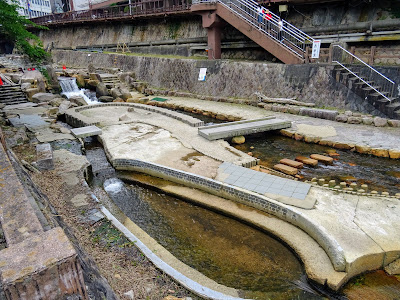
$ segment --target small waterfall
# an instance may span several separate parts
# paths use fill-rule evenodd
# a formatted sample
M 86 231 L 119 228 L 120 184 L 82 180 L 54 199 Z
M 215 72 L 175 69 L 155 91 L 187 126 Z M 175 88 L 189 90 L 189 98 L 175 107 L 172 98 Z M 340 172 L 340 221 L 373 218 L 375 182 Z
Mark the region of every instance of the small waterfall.
M 66 96 L 67 96 L 68 99 L 74 96 L 79 96 L 83 97 L 87 104 L 91 104 L 98 103 L 96 96 L 88 90 L 84 89 L 79 89 L 76 82 L 76 78 L 72 77 L 59 77 L 59 82 L 63 92 L 61 93 Z M 91 94 L 89 98 L 87 94 Z

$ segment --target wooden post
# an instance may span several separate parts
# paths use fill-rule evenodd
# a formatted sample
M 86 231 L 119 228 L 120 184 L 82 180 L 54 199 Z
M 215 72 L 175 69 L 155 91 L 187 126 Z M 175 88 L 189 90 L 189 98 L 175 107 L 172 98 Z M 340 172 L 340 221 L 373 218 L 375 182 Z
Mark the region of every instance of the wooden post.
M 328 63 L 330 63 L 331 65 L 333 58 L 333 45 L 331 44 L 329 48 L 328 59 Z
M 308 46 L 306 46 L 305 57 L 305 63 L 308 64 L 309 64 L 310 61 L 309 58 L 310 47 Z
M 350 53 L 354 55 L 355 55 L 355 46 L 352 46 L 350 49 Z M 354 59 L 354 58 L 352 55 L 350 58 L 350 62 L 348 63 L 353 63 Z
M 374 64 L 374 58 L 376 51 L 376 46 L 371 46 L 371 50 L 369 60 L 369 64 L 372 65 Z

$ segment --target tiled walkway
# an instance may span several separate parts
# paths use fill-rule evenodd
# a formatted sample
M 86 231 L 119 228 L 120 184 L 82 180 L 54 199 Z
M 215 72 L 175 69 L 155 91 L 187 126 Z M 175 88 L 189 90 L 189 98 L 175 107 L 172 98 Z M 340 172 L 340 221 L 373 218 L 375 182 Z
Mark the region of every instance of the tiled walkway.
M 305 200 L 311 186 L 310 184 L 305 183 L 279 177 L 256 171 L 226 162 L 224 162 L 219 167 L 219 173 L 224 174 L 221 178 L 224 183 L 239 187 L 251 191 L 264 195 L 269 194 L 273 194 L 286 197 L 293 198 L 297 200 Z

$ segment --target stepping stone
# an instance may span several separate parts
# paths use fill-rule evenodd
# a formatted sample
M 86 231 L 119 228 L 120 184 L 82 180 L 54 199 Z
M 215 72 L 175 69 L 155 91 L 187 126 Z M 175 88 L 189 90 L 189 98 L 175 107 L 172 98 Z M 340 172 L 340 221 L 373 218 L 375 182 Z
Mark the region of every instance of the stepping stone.
M 332 164 L 333 162 L 333 158 L 331 157 L 326 156 L 317 154 L 314 154 L 310 155 L 311 158 L 316 160 L 321 161 L 328 164 Z
M 274 169 L 284 173 L 288 175 L 296 175 L 299 169 L 295 168 L 282 164 L 278 164 L 273 167 Z
M 288 159 L 284 158 L 286 159 L 281 159 L 280 162 L 282 164 L 287 165 L 291 167 L 297 168 L 298 169 L 303 168 L 303 163 L 301 162 L 296 161 L 289 159 Z
M 72 134 L 77 138 L 82 138 L 90 136 L 100 135 L 102 134 L 102 130 L 96 126 L 92 125 L 93 126 L 89 126 L 71 129 Z
M 298 156 L 294 159 L 297 161 L 302 162 L 302 163 L 307 165 L 316 166 L 318 164 L 318 160 L 302 156 Z

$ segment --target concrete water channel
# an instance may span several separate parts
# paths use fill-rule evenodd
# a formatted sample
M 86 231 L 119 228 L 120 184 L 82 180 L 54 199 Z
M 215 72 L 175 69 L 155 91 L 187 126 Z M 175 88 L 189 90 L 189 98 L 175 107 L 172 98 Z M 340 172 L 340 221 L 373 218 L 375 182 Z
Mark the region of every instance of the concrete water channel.
M 108 157 L 115 167 L 141 171 L 144 166 L 151 166 L 147 163 L 133 161 L 145 157 L 152 162 L 153 170 L 149 174 L 159 176 L 159 172 L 165 171 L 165 165 L 169 168 L 177 168 L 185 172 L 193 171 L 201 176 L 208 176 L 215 177 L 220 162 L 215 162 L 215 158 L 222 154 L 218 150 L 221 146 L 225 147 L 226 160 L 241 164 L 253 158 L 240 154 L 219 141 L 204 145 L 197 138 L 189 134 L 190 130 L 186 129 L 185 133 L 176 131 L 178 127 L 182 129 L 182 125 L 173 120 L 166 121 L 161 115 L 157 121 L 153 113 L 130 110 L 120 105 L 114 107 L 106 106 L 69 112 L 71 122 L 87 124 L 97 123 L 103 127 L 102 141 L 105 146 Z M 274 202 L 272 207 L 278 212 L 281 208 L 290 212 L 290 216 L 297 217 L 301 214 L 301 219 L 320 223 L 316 228 L 321 229 L 322 239 L 311 228 L 316 225 L 310 223 L 308 229 L 299 219 L 293 221 L 304 230 L 313 235 L 314 240 L 309 237 L 301 235 L 302 230 L 294 232 L 291 230 L 299 230 L 292 227 L 285 232 L 271 228 L 271 233 L 280 237 L 299 255 L 304 264 L 308 276 L 315 281 L 336 289 L 343 285 L 350 278 L 358 273 L 383 263 L 373 252 L 382 253 L 382 249 L 373 251 L 373 247 L 366 251 L 372 245 L 370 240 L 371 236 L 375 239 L 373 243 L 379 243 L 381 247 L 388 249 L 382 240 L 378 240 L 373 228 L 367 228 L 361 219 L 358 225 L 369 231 L 370 237 L 366 238 L 365 233 L 358 232 L 350 221 L 340 220 L 346 224 L 346 235 L 351 231 L 352 241 L 338 234 L 339 227 L 330 232 L 325 232 L 331 218 L 337 220 L 341 212 L 351 212 L 352 208 L 342 206 L 352 204 L 356 198 L 366 203 L 371 200 L 374 204 L 376 212 L 369 212 L 369 217 L 379 219 L 380 203 L 363 195 L 333 195 L 326 197 L 330 192 L 313 187 L 309 193 L 319 201 L 312 210 L 297 209 Z M 234 209 L 241 210 L 242 214 L 249 214 L 247 219 L 242 215 L 241 219 L 254 224 L 258 227 L 269 230 L 268 226 L 261 225 L 259 218 L 268 223 L 265 218 L 258 214 L 252 209 L 228 201 L 218 208 L 228 215 L 235 215 Z M 178 195 L 187 198 L 195 198 L 199 192 L 193 190 L 182 192 L 182 187 L 166 184 L 162 191 Z M 179 205 L 174 208 L 175 200 L 154 202 L 151 211 L 161 211 L 160 206 L 166 206 L 168 211 L 182 210 L 187 215 L 192 208 L 186 210 Z M 159 127 L 169 130 L 178 140 L 189 148 L 184 151 L 170 140 L 168 134 Z M 392 233 L 385 224 L 385 229 L 390 236 L 397 231 L 396 223 L 391 222 L 394 216 L 386 215 L 386 222 L 391 223 Z M 397 199 L 392 200 L 381 198 L 381 204 L 388 205 L 396 211 L 398 207 Z M 209 203 L 202 205 L 218 209 L 216 195 L 208 195 Z M 165 221 L 171 213 L 160 213 L 158 218 L 164 221 L 170 228 L 174 226 Z M 137 189 L 125 188 L 135 195 L 148 193 Z M 328 244 L 333 241 L 338 243 L 338 249 L 326 248 Z M 123 212 L 134 219 L 135 213 L 126 208 Z M 332 200 L 339 205 L 332 214 L 325 208 L 334 209 Z M 316 239 L 325 249 L 313 248 Z M 390 237 L 392 249 L 396 252 L 396 242 Z M 279 226 L 283 229 L 290 224 L 282 221 Z M 179 222 L 188 226 L 187 220 L 178 218 Z M 214 227 L 208 223 L 202 224 L 203 228 Z M 356 207 L 359 213 L 366 209 L 361 206 Z M 342 270 L 340 254 L 345 261 Z M 147 134 L 147 143 L 141 138 Z M 156 151 L 161 146 L 162 152 Z M 230 205 L 238 207 L 229 209 Z M 183 173 L 187 176 L 193 176 L 188 173 Z M 269 221 L 275 220 L 269 216 Z M 336 266 L 334 271 L 332 262 Z M 150 127 L 159 126 L 158 129 Z M 212 183 L 209 188 L 214 188 Z M 180 233 L 181 237 L 186 233 Z M 152 206 L 148 204 L 143 206 Z

